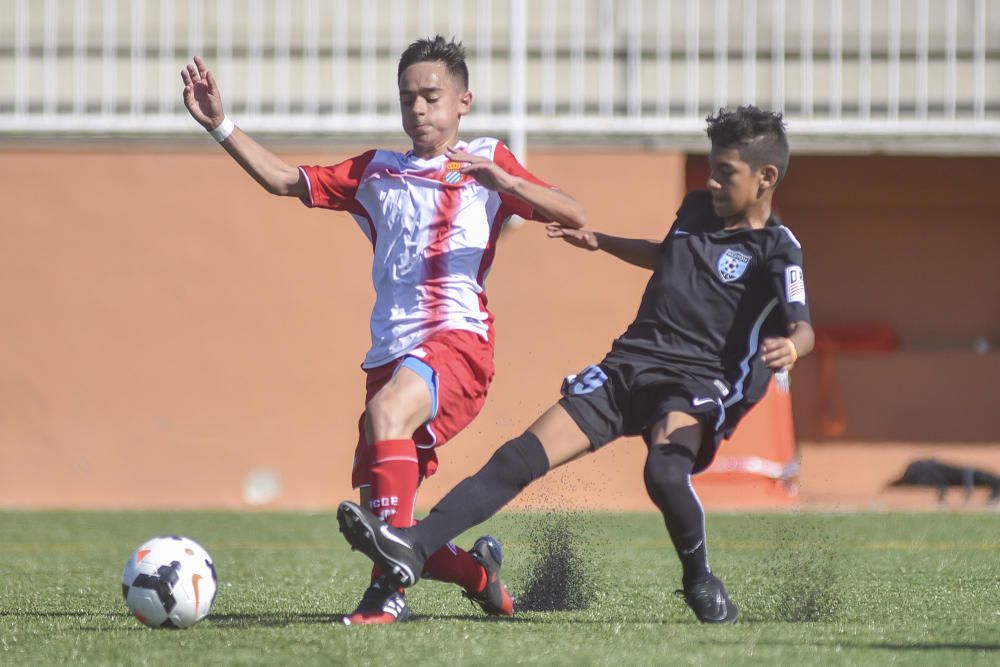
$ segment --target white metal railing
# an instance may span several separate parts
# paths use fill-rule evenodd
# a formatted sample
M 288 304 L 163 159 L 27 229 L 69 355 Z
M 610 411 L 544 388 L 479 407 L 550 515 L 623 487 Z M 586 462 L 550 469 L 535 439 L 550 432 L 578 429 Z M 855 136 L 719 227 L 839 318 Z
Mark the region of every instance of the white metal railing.
M 700 145 L 705 115 L 720 107 L 750 102 L 785 112 L 798 144 L 858 151 L 893 145 L 909 150 L 973 150 L 1000 153 L 1000 0 L 226 0 L 0 0 L 0 135 L 75 134 L 172 134 L 197 131 L 181 104 L 179 71 L 193 53 L 203 53 L 216 73 L 229 111 L 247 130 L 295 135 L 399 134 L 394 72 L 399 52 L 415 37 L 437 33 L 459 36 L 467 46 L 475 102 L 465 130 L 502 133 L 522 152 L 528 137 L 617 141 L 627 138 Z

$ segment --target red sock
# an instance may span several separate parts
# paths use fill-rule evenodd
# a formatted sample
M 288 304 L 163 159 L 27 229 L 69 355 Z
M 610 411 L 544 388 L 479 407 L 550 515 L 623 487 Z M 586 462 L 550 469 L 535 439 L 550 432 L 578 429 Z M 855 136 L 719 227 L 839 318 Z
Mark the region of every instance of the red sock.
M 371 464 L 370 509 L 377 516 L 392 526 L 403 528 L 413 525 L 414 504 L 419 480 L 419 470 L 415 442 L 411 439 L 406 440 L 381 440 L 371 444 Z
M 466 551 L 448 542 L 436 552 L 424 564 L 424 574 L 435 580 L 458 584 L 470 592 L 475 593 L 481 592 L 485 587 L 487 582 L 485 568 Z
M 383 440 L 372 443 L 370 502 L 372 512 L 394 527 L 408 527 L 413 525 L 414 505 L 419 479 L 419 467 L 414 440 Z M 486 585 L 485 569 L 467 552 L 449 543 L 437 551 L 425 563 L 424 570 L 432 579 L 457 584 L 472 592 L 480 592 Z M 373 578 L 379 574 L 376 567 L 373 571 Z
M 377 441 L 371 444 L 370 508 L 372 512 L 391 525 L 397 527 L 408 527 L 413 524 L 414 504 L 419 478 L 418 460 L 414 440 L 387 440 Z M 372 569 L 372 582 L 381 577 L 381 572 L 377 566 Z

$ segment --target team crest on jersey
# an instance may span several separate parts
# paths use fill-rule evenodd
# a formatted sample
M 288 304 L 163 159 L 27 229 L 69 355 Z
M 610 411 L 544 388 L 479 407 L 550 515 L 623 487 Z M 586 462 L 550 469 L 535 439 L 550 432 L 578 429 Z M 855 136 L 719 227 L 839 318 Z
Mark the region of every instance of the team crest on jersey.
M 727 249 L 720 257 L 717 263 L 717 268 L 722 279 L 726 282 L 731 282 L 736 280 L 742 276 L 751 261 L 751 256 L 747 253 L 732 249 Z
M 448 162 L 445 167 L 446 172 L 444 178 L 445 182 L 452 184 L 456 184 L 460 182 L 462 178 L 462 174 L 460 170 L 462 166 L 461 163 L 456 162 Z

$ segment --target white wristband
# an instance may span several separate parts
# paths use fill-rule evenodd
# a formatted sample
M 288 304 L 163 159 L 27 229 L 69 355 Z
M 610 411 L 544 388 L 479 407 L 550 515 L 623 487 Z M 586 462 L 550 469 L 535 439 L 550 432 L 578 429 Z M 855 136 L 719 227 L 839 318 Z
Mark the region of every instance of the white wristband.
M 208 131 L 217 142 L 222 143 L 230 136 L 235 129 L 235 123 L 226 115 L 221 123 L 216 127 Z

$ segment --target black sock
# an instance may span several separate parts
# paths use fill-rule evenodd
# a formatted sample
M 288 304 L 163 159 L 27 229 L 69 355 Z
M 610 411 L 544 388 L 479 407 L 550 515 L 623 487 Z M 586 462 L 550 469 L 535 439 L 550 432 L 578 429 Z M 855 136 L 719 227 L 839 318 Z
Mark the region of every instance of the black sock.
M 711 572 L 708 563 L 703 509 L 690 483 L 690 477 L 695 461 L 694 454 L 684 447 L 674 444 L 650 445 L 644 471 L 646 487 L 650 497 L 663 514 L 665 524 L 682 565 L 684 585 L 707 578 Z
M 501 446 L 479 472 L 456 485 L 431 511 L 427 517 L 405 532 L 413 542 L 415 551 L 424 560 L 457 535 L 491 517 L 512 499 L 532 481 L 544 475 L 549 470 L 549 462 L 540 442 L 534 434 L 527 432 Z

